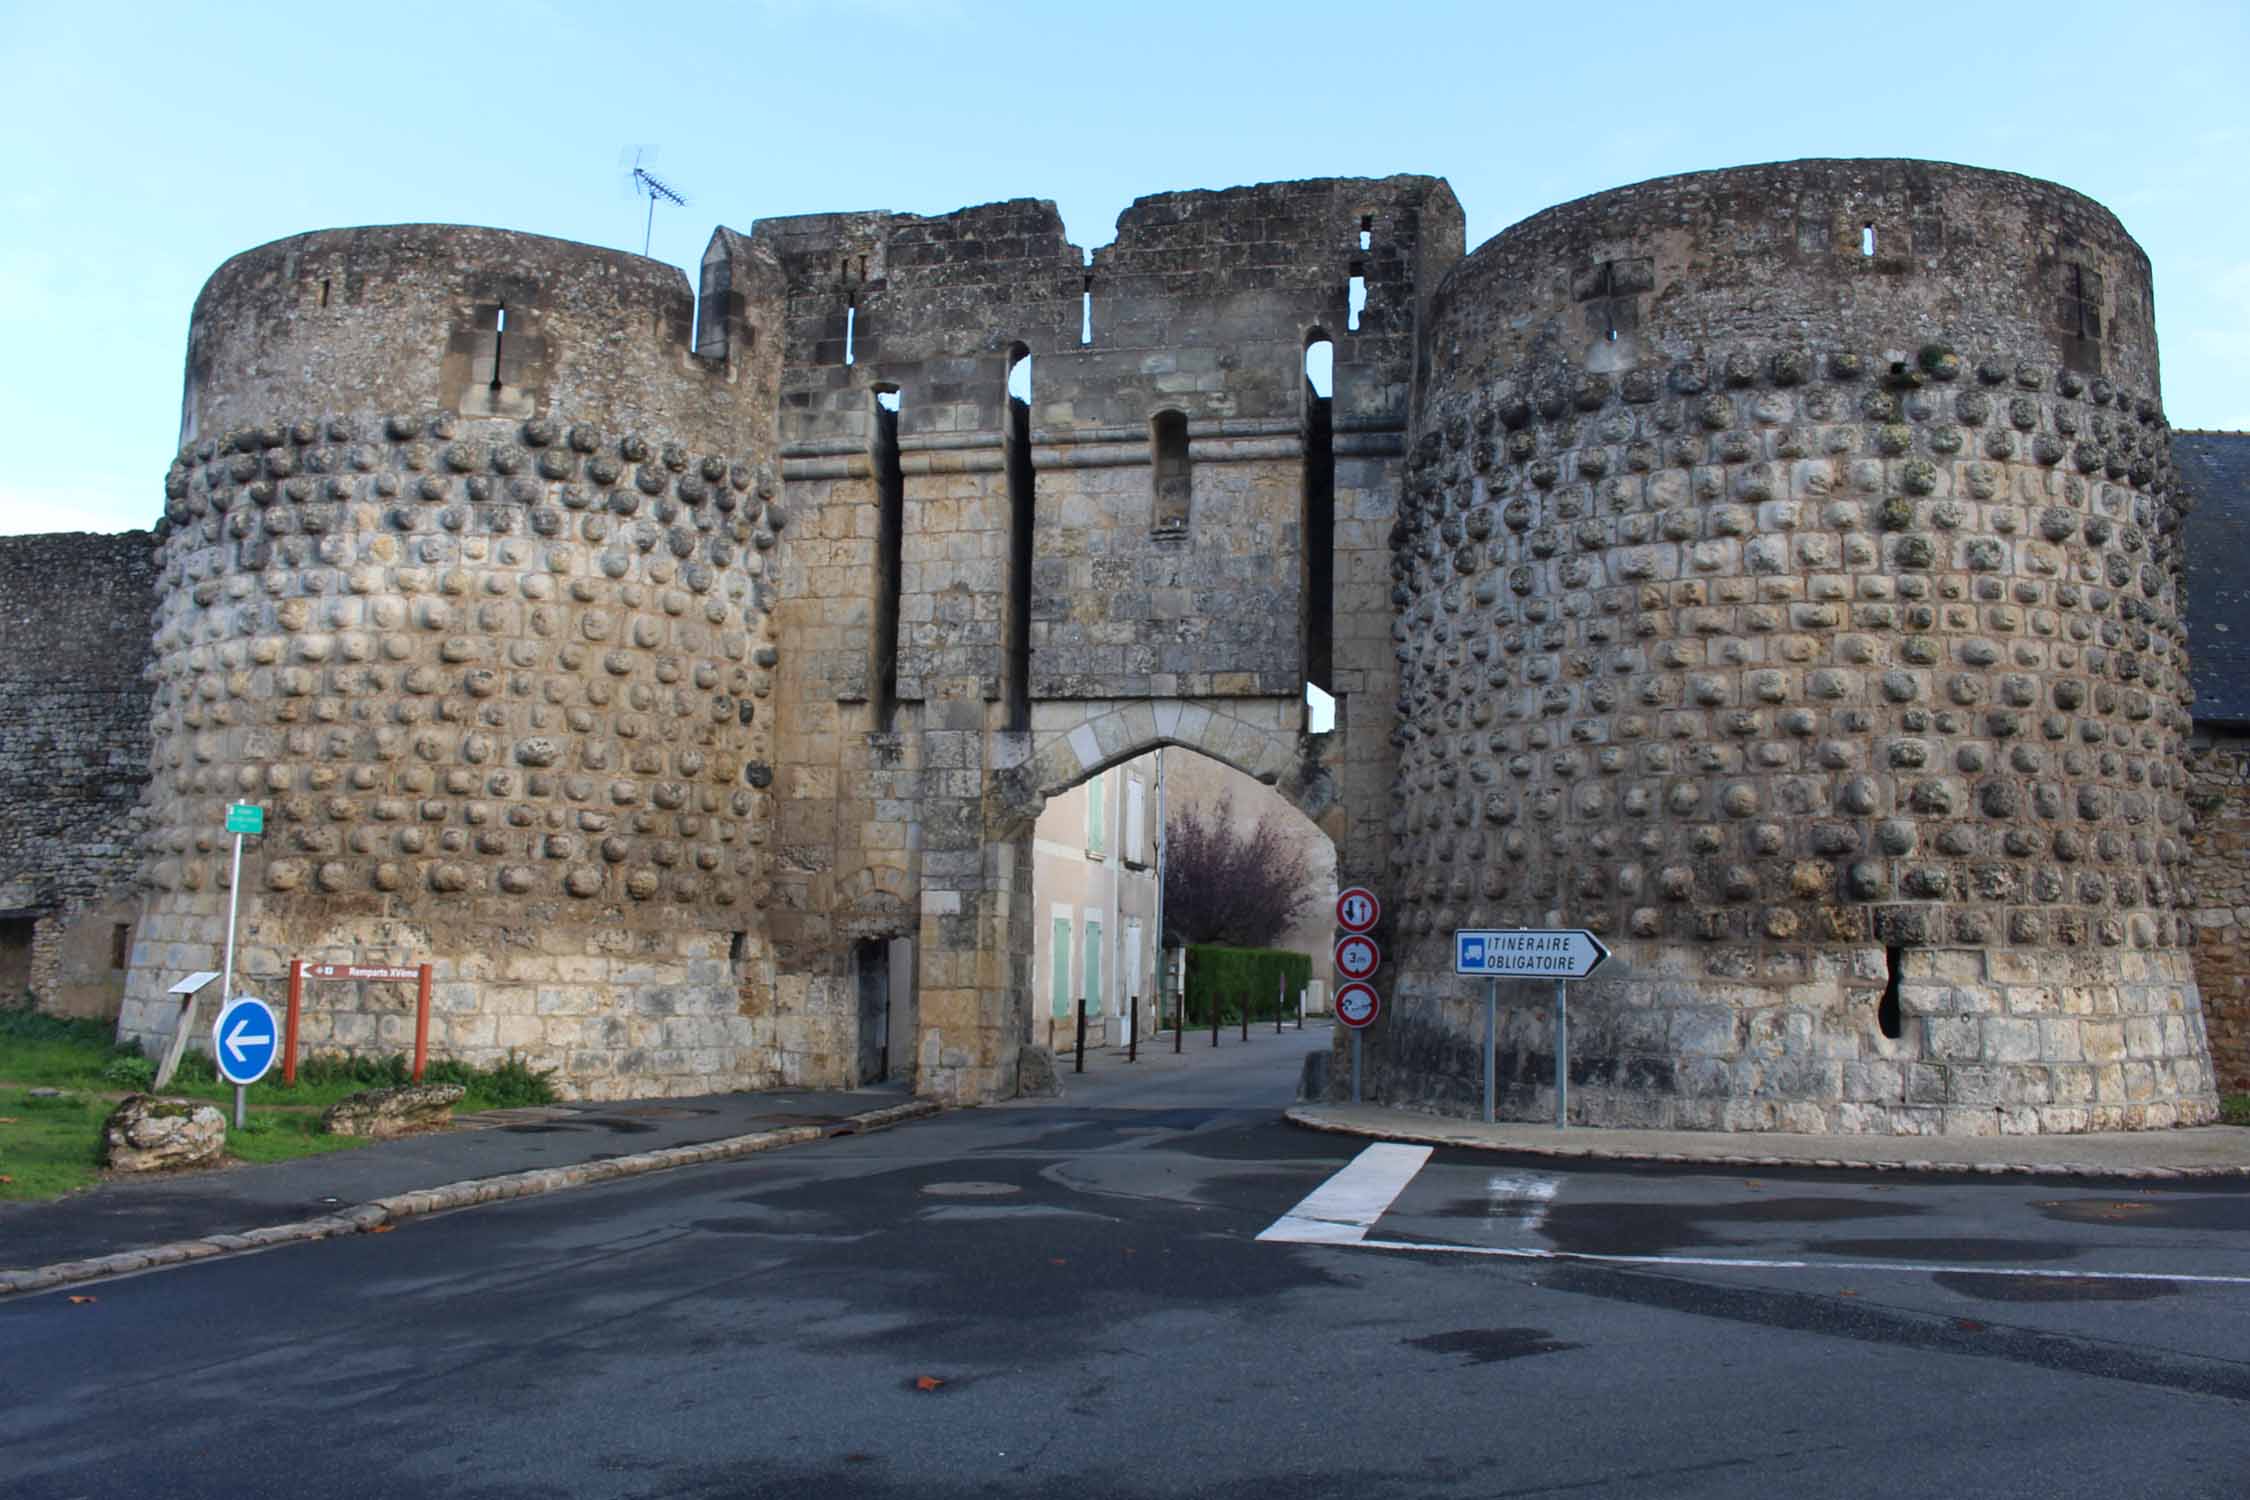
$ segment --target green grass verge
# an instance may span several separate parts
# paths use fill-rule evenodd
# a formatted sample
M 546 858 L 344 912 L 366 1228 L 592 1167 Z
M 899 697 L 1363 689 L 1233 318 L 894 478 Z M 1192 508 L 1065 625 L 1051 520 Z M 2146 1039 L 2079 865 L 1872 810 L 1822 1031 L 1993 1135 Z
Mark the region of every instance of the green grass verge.
M 98 1177 L 99 1127 L 112 1106 L 107 1098 L 74 1093 L 55 1098 L 33 1098 L 24 1090 L 0 1088 L 0 1201 L 35 1200 L 57 1197 L 90 1184 Z
M 54 1198 L 97 1181 L 100 1126 L 119 1097 L 151 1086 L 154 1066 L 134 1048 L 114 1046 L 108 1023 L 64 1019 L 11 1007 L 0 1009 L 0 1179 L 0 1201 Z M 410 1082 L 404 1057 L 365 1059 L 314 1057 L 303 1060 L 295 1086 L 281 1084 L 278 1072 L 248 1089 L 246 1127 L 231 1129 L 233 1086 L 220 1080 L 207 1056 L 189 1054 L 166 1092 L 216 1103 L 229 1114 L 228 1156 L 261 1164 L 367 1145 L 363 1139 L 325 1135 L 318 1130 L 321 1111 L 352 1092 Z M 467 1091 L 459 1107 L 464 1111 L 551 1103 L 555 1097 L 550 1076 L 513 1058 L 493 1068 L 475 1068 L 442 1059 L 427 1067 L 424 1081 L 462 1084 Z M 29 1087 L 66 1089 L 60 1098 L 31 1098 Z
M 2241 1126 L 2250 1126 L 2250 1092 L 2221 1096 L 2221 1122 L 2227 1124 Z

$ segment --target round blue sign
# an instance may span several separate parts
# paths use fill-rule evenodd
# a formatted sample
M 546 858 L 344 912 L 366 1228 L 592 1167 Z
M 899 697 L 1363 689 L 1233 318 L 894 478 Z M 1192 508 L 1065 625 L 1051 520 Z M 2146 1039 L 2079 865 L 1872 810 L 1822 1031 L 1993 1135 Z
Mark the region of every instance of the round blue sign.
M 271 1068 L 279 1052 L 280 1032 L 272 1009 L 259 998 L 238 995 L 221 1010 L 212 1032 L 212 1050 L 219 1073 L 228 1082 L 244 1086 L 254 1083 Z

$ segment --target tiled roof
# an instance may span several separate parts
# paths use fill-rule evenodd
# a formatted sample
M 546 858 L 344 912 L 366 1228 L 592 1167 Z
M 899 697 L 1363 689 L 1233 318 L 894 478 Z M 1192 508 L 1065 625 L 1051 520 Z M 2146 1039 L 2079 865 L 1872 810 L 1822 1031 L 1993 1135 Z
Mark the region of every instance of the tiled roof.
M 2194 500 L 2184 527 L 2186 607 L 2195 719 L 2216 723 L 2250 724 L 2250 432 L 2176 431 L 2172 439 L 2174 461 Z

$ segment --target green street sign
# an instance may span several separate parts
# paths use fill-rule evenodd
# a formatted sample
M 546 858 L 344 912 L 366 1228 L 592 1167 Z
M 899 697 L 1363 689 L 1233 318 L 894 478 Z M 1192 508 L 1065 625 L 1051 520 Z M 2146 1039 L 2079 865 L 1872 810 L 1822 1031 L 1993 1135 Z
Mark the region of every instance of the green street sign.
M 228 805 L 225 822 L 225 830 L 230 833 L 262 835 L 264 810 L 258 806 L 245 804 Z

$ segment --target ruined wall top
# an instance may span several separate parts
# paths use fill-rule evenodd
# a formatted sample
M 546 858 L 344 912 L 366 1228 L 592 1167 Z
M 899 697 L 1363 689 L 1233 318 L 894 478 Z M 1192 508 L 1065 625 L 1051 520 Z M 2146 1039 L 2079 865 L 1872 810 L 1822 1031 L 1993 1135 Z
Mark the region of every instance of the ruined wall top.
M 739 295 L 771 267 L 735 267 L 731 297 L 714 301 L 719 319 L 697 333 L 695 292 L 678 269 L 644 257 L 542 236 L 452 225 L 398 225 L 318 231 L 279 240 L 233 257 L 213 274 L 197 299 L 190 330 L 181 426 L 182 446 L 235 429 L 302 420 L 305 393 L 318 392 L 328 412 L 365 423 L 389 413 L 442 410 L 473 418 L 588 420 L 728 434 L 747 447 L 758 437 L 758 381 L 739 378 L 756 331 L 741 325 L 730 342 L 725 317 L 730 305 L 739 324 L 753 299 Z
M 1004 390 L 988 378 L 992 361 L 1020 351 L 1043 357 L 1039 406 L 1072 427 L 1142 426 L 1157 408 L 1181 408 L 1190 420 L 1299 419 L 1302 400 L 1301 349 L 1316 330 L 1337 341 L 1339 418 L 1358 413 L 1402 421 L 1417 308 L 1463 248 L 1462 211 L 1442 178 L 1324 179 L 1144 196 L 1120 215 L 1115 242 L 1088 253 L 1069 243 L 1056 206 L 1046 200 L 1012 200 L 930 217 L 869 211 L 758 220 L 752 239 L 773 250 L 788 290 L 782 439 L 789 444 L 857 436 L 865 389 L 894 386 L 906 391 L 901 434 L 996 430 L 1004 424 Z M 1228 350 L 1227 368 L 1199 386 L 1150 352 Z M 1348 298 L 1354 276 L 1365 282 L 1366 304 L 1355 330 Z M 1346 367 L 1381 367 L 1387 376 L 1351 386 Z

